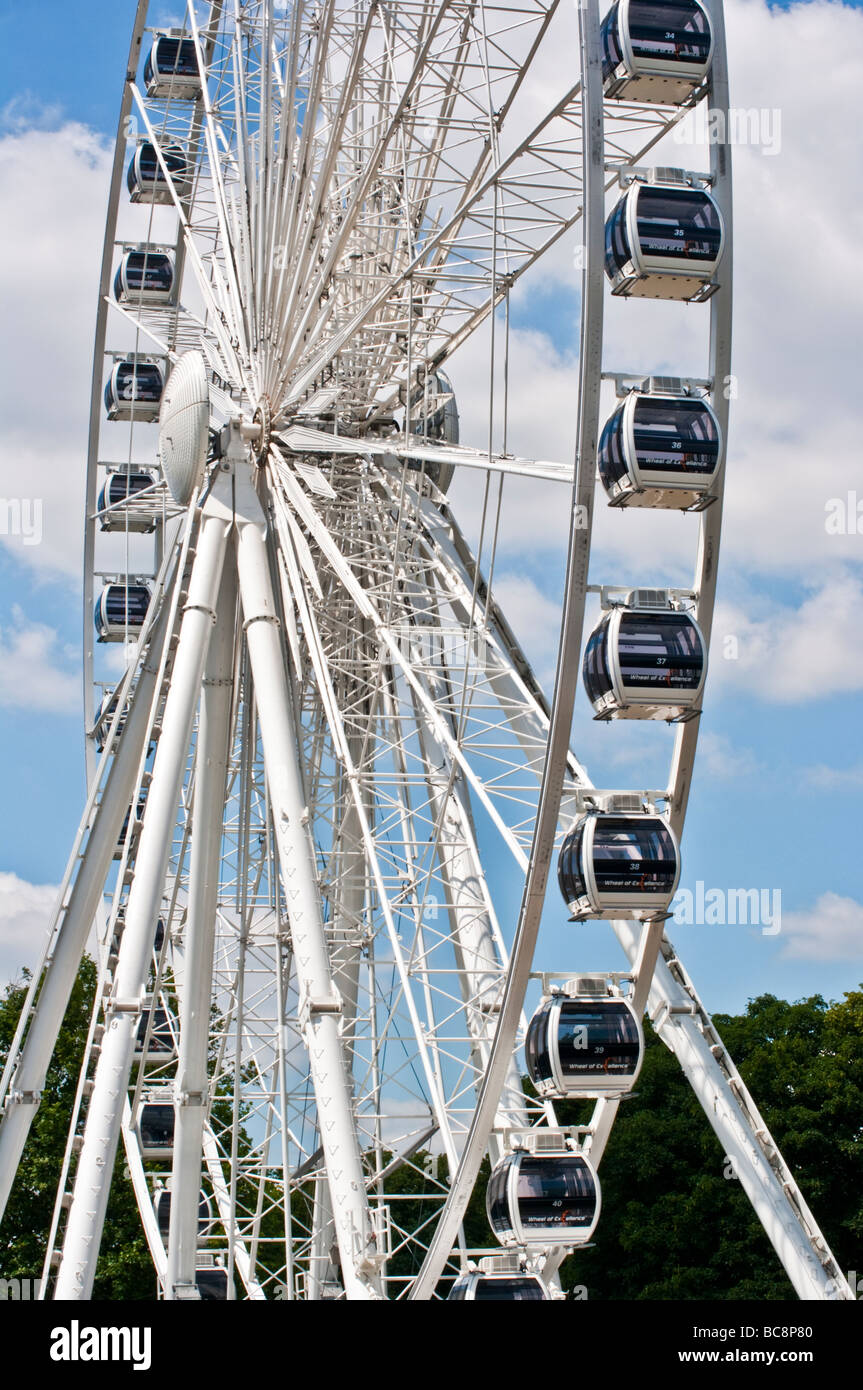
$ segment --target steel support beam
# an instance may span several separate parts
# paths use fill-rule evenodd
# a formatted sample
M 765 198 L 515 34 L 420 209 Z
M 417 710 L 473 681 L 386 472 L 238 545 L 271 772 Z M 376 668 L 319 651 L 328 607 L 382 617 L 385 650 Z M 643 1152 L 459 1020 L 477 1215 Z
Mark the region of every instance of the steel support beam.
M 196 1297 L 195 1275 L 202 1168 L 203 1130 L 208 1108 L 208 1055 L 217 909 L 237 642 L 236 608 L 238 595 L 234 566 L 225 564 L 217 604 L 217 625 L 211 638 L 205 671 L 196 750 L 196 765 L 183 986 L 180 996 L 180 1043 L 175 1089 L 175 1125 L 167 1272 L 165 1284 L 165 1299 Z
M 209 639 L 216 615 L 215 607 L 231 517 L 215 495 L 207 502 L 192 573 L 144 818 L 112 992 L 105 1006 L 106 1030 L 95 1073 L 55 1293 L 56 1300 L 79 1300 L 91 1297 L 127 1087 L 169 857 Z
M 280 870 L 286 898 L 300 997 L 300 1026 L 308 1052 L 317 1102 L 321 1138 L 333 1202 L 333 1216 L 347 1298 L 367 1299 L 377 1297 L 375 1284 L 376 1250 L 353 1111 L 349 1074 L 340 1031 L 342 1002 L 333 983 L 321 905 L 314 847 L 299 760 L 297 732 L 268 560 L 265 516 L 247 478 L 238 474 L 237 561 L 244 622 L 255 691 Z

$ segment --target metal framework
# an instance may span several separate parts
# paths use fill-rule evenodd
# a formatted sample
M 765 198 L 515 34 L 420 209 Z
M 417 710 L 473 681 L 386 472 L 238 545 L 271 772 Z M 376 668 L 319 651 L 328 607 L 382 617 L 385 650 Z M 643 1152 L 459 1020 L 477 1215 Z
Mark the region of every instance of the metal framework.
M 86 511 L 84 645 L 89 795 L 50 933 L 1 1081 L 0 1212 L 6 1204 L 83 951 L 95 939 L 100 978 L 45 1260 L 45 1289 L 62 1300 L 91 1296 L 114 1159 L 121 1139 L 162 1296 L 303 1299 L 440 1298 L 469 1263 L 461 1223 L 484 1156 L 500 1159 L 514 1131 L 556 1130 L 553 1102 L 529 1098 L 521 1085 L 525 995 L 537 963 L 549 867 L 590 779 L 570 747 L 590 561 L 601 387 L 602 351 L 605 201 L 699 99 L 728 108 L 722 4 L 709 0 L 714 49 L 707 79 L 677 106 L 605 98 L 598 0 L 579 0 L 578 36 L 560 0 L 415 0 L 276 4 L 189 0 L 182 30 L 160 32 L 175 69 L 145 68 L 148 4 L 139 0 L 127 66 L 107 220 L 94 359 Z M 651 916 L 612 924 L 628 961 L 633 1003 L 677 1056 L 801 1298 L 853 1297 L 661 924 Z M 514 457 L 507 447 L 510 300 L 515 286 L 579 225 L 583 248 L 576 465 Z M 504 478 L 531 478 L 572 515 L 557 667 L 549 704 L 493 594 Z M 135 399 L 106 421 L 101 392 L 111 363 L 145 358 L 171 366 L 193 349 L 207 364 L 212 421 L 207 463 L 188 502 L 175 500 L 162 475 L 100 512 L 97 497 L 107 476 L 156 467 L 157 425 Z M 478 329 L 488 348 L 488 436 L 470 446 L 430 429 L 441 409 L 439 370 Z M 726 440 L 731 321 L 730 245 L 702 319 L 709 337 L 708 397 Z M 698 530 L 693 613 L 709 645 L 721 520 L 721 468 L 706 507 L 687 524 Z M 106 583 L 148 583 L 152 599 L 142 626 L 128 618 L 123 647 L 94 642 L 93 604 Z M 174 261 L 171 296 L 110 292 L 115 270 L 128 247 L 155 247 Z M 472 554 L 446 499 L 445 479 L 462 467 L 486 476 L 479 548 Z M 664 802 L 671 829 L 682 835 L 700 721 L 679 725 Z M 620 1102 L 603 1097 L 578 1143 L 598 1167 Z M 731 176 L 728 146 L 714 145 L 709 186 L 731 237 Z M 556 1294 L 562 1246 L 523 1250 L 521 1264 Z M 547 97 L 549 58 L 562 38 L 578 81 Z M 517 921 L 502 915 L 498 881 L 524 882 Z M 122 211 L 125 172 L 138 147 L 149 188 L 129 177 L 134 206 Z

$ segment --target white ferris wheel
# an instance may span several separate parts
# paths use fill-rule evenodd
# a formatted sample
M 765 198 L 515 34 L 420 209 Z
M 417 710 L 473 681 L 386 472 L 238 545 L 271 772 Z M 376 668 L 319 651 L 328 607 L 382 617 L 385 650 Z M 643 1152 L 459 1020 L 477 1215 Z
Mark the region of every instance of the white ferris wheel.
M 259 0 L 189 0 L 181 29 L 153 30 L 139 0 L 125 76 L 103 257 L 93 374 L 86 515 L 84 638 L 89 795 L 48 940 L 1 1083 L 0 1212 L 10 1191 L 82 955 L 96 932 L 99 984 L 44 1264 L 47 1297 L 90 1298 L 115 1156 L 122 1146 L 162 1296 L 169 1299 L 561 1298 L 558 1267 L 600 1220 L 601 1159 L 620 1103 L 639 1073 L 644 1012 L 680 1061 L 801 1299 L 853 1297 L 664 929 L 677 879 L 710 642 L 722 508 L 731 322 L 730 149 L 714 145 L 708 169 L 658 167 L 653 150 L 699 101 L 727 111 L 728 85 L 721 0 L 617 0 L 603 19 L 597 0 L 579 0 L 577 39 L 560 49 L 560 0 Z M 572 454 L 558 463 L 513 455 L 507 444 L 510 298 L 524 275 L 567 239 L 581 248 L 580 360 L 571 398 Z M 501 488 L 507 476 L 531 480 L 571 522 L 554 691 L 547 699 L 493 593 Z M 585 644 L 583 679 L 597 718 L 668 721 L 676 727 L 665 786 L 597 789 L 571 748 L 587 594 L 599 595 L 602 616 Z M 594 511 L 609 504 L 635 537 L 645 508 L 684 511 L 695 560 L 690 590 L 659 589 L 644 545 L 642 589 L 589 572 Z M 673 378 L 603 360 L 605 295 L 634 298 L 633 315 L 670 300 L 703 326 L 707 377 Z M 461 442 L 453 354 L 481 327 L 486 361 L 485 437 Z M 482 474 L 480 546 L 472 552 L 447 497 L 459 469 Z M 572 935 L 566 960 L 548 961 L 539 926 L 555 864 Z M 579 972 L 579 922 L 609 920 L 622 948 L 604 974 Z M 468 1249 L 462 1221 L 484 1157 L 496 1251 Z M 593 1099 L 591 1122 L 574 1130 L 557 1122 L 556 1100 Z M 504 867 L 524 884 L 520 903 L 500 895 Z M 559 91 L 534 80 L 556 51 Z M 525 995 L 539 983 L 542 1003 L 528 1018 Z

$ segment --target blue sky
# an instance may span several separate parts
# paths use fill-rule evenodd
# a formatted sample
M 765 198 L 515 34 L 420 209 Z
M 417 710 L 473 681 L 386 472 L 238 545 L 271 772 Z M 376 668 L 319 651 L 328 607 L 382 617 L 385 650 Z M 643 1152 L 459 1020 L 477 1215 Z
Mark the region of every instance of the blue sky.
M 857 95 L 863 83 L 863 20 L 858 7 L 816 1 L 768 9 L 758 0 L 732 0 L 729 7 L 734 99 L 740 104 L 782 108 L 784 145 L 774 159 L 750 150 L 735 152 L 736 253 L 735 366 L 742 394 L 733 414 L 717 631 L 739 636 L 739 662 L 713 661 L 702 724 L 704 735 L 685 834 L 683 884 L 782 890 L 783 931 L 771 938 L 749 927 L 672 926 L 670 930 L 710 1009 L 740 1009 L 754 993 L 840 995 L 863 980 L 863 892 L 860 849 L 863 536 L 826 537 L 823 522 L 825 501 L 863 483 L 860 464 L 859 325 L 863 311 L 856 257 L 860 233 Z M 82 738 L 78 710 L 80 475 L 86 448 L 86 397 L 109 142 L 113 135 L 134 4 L 98 1 L 86 6 L 86 22 L 70 24 L 67 4 L 0 7 L 0 176 L 8 174 L 0 219 L 8 245 L 0 291 L 11 310 L 2 351 L 15 419 L 4 440 L 0 495 L 44 496 L 46 543 L 27 549 L 18 537 L 0 537 L 0 734 L 5 786 L 0 821 L 0 975 L 35 941 L 73 838 L 83 798 Z M 559 264 L 514 303 L 514 367 L 522 378 L 513 410 L 513 448 L 544 457 L 566 457 L 578 313 L 577 285 Z M 499 594 L 536 665 L 547 681 L 552 665 L 564 551 L 544 493 L 510 509 L 497 570 Z M 597 727 L 581 700 L 573 742 L 599 785 L 664 785 L 669 732 Z M 614 582 L 662 570 L 674 578 L 693 551 L 660 518 L 646 552 L 628 517 L 599 528 L 592 579 Z M 654 338 L 609 311 L 606 342 L 619 365 L 671 362 L 679 345 L 675 319 L 659 315 Z M 469 357 L 453 373 L 468 443 L 483 439 L 470 399 L 475 364 Z M 577 949 L 582 968 L 617 967 L 601 927 L 585 929 Z M 572 931 L 549 901 L 546 969 L 573 952 Z M 475 491 L 465 482 L 453 490 L 469 528 L 475 513 Z M 553 421 L 539 415 L 535 383 L 556 401 Z M 518 902 L 518 882 L 507 872 L 501 896 Z M 775 44 L 768 71 L 757 54 Z

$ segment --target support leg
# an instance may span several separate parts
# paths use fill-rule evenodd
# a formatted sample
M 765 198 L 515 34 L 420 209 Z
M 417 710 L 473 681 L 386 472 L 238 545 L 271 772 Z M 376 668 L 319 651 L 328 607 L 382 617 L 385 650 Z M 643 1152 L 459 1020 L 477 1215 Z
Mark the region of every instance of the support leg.
M 145 813 L 112 994 L 106 1006 L 106 1032 L 95 1075 L 55 1293 L 57 1300 L 82 1300 L 91 1296 L 128 1080 L 166 872 L 195 711 L 199 696 L 226 545 L 229 524 L 220 510 L 204 517 L 197 550 Z
M 0 1221 L 2 1216 L 37 1108 L 49 1065 L 121 830 L 133 796 L 148 730 L 162 648 L 165 639 L 170 605 L 166 600 L 136 686 L 123 733 L 106 779 L 101 799 L 96 808 L 84 852 L 65 907 L 52 954 L 45 973 L 34 1016 L 24 1042 L 0 1128 Z
M 185 930 L 185 968 L 180 1010 L 180 1041 L 175 1093 L 176 1110 L 167 1270 L 165 1298 L 196 1297 L 195 1277 L 203 1131 L 207 1108 L 208 1074 L 207 1068 L 216 917 L 230 734 L 236 642 L 237 575 L 232 564 L 226 564 L 219 593 L 217 626 L 211 638 L 205 672 L 197 745 L 188 913 Z
M 348 1069 L 340 1034 L 340 1001 L 333 986 L 318 885 L 314 849 L 300 770 L 297 738 L 267 556 L 264 519 L 255 495 L 247 488 L 244 498 L 245 518 L 238 518 L 238 565 L 240 588 L 282 878 L 289 915 L 296 969 L 301 993 L 300 1016 L 317 1099 L 321 1139 L 330 1180 L 336 1234 L 348 1299 L 374 1298 L 374 1240 L 353 1113 Z

